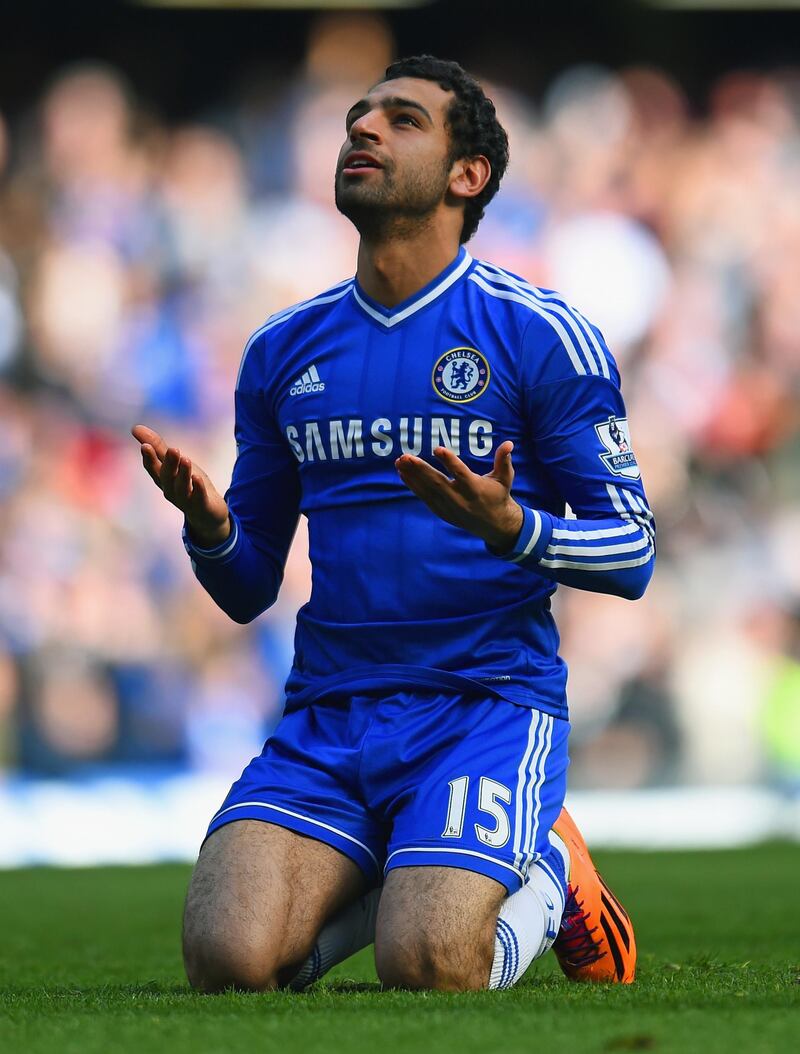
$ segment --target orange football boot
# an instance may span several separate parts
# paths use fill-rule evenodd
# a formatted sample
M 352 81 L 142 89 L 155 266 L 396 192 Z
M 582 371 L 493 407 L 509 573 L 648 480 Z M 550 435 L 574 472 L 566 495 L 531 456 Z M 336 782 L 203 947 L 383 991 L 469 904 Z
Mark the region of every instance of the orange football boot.
M 552 828 L 566 844 L 570 857 L 570 871 L 565 908 L 559 932 L 552 947 L 563 973 L 572 980 L 586 982 L 630 983 L 634 981 L 636 964 L 636 944 L 632 925 L 626 912 L 595 868 L 583 837 L 565 808 Z

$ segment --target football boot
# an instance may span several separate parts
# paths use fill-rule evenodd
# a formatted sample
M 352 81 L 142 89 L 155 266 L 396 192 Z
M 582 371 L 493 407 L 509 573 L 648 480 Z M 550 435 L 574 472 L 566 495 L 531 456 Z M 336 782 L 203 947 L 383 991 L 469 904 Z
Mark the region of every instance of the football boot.
M 636 964 L 636 946 L 633 928 L 628 914 L 595 868 L 583 837 L 565 808 L 552 828 L 566 845 L 570 858 L 570 869 L 565 908 L 558 935 L 552 947 L 563 973 L 572 980 L 585 982 L 630 983 L 634 980 Z

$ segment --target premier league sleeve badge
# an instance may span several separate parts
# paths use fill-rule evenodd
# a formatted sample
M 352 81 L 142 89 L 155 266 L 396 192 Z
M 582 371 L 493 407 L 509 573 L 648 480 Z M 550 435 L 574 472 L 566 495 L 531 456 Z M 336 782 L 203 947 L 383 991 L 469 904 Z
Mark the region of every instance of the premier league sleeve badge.
M 632 447 L 627 419 L 617 417 L 612 415 L 605 421 L 594 426 L 597 434 L 606 452 L 599 454 L 600 458 L 612 474 L 632 479 L 640 479 L 640 470 Z

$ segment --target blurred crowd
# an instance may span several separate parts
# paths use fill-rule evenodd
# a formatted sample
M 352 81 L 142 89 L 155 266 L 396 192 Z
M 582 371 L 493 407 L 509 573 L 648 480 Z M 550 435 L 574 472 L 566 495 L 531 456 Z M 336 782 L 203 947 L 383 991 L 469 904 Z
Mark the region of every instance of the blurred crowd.
M 60 71 L 27 108 L 0 116 L 0 777 L 187 768 L 237 775 L 281 714 L 283 683 L 291 661 L 294 613 L 311 589 L 304 534 L 299 531 L 277 605 L 248 628 L 230 623 L 195 582 L 180 541 L 180 517 L 145 476 L 129 427 L 143 420 L 183 448 L 223 487 L 233 465 L 232 390 L 243 343 L 268 314 L 353 274 L 357 234 L 333 208 L 333 171 L 348 109 L 395 55 L 391 34 L 376 15 L 322 17 L 312 25 L 305 60 L 290 80 L 257 70 L 212 113 L 175 127 L 116 70 L 89 63 Z M 618 786 L 769 781 L 800 787 L 800 70 L 728 73 L 703 98 L 689 100 L 667 70 L 640 67 L 613 72 L 589 66 L 564 70 L 538 99 L 525 96 L 508 83 L 486 84 L 511 139 L 511 168 L 469 249 L 543 286 L 556 288 L 601 327 L 620 364 L 633 437 L 659 527 L 659 562 L 651 589 L 639 604 L 563 589 L 556 598 L 574 727 L 572 786 Z

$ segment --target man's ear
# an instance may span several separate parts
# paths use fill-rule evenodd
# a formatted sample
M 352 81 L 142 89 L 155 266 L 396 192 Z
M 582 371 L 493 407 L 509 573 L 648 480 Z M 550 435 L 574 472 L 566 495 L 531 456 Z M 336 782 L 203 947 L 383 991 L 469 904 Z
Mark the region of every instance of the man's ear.
M 477 196 L 485 187 L 491 176 L 491 164 L 483 154 L 472 158 L 462 158 L 455 162 L 451 175 L 449 187 L 450 193 L 456 197 L 463 198 L 469 198 Z

